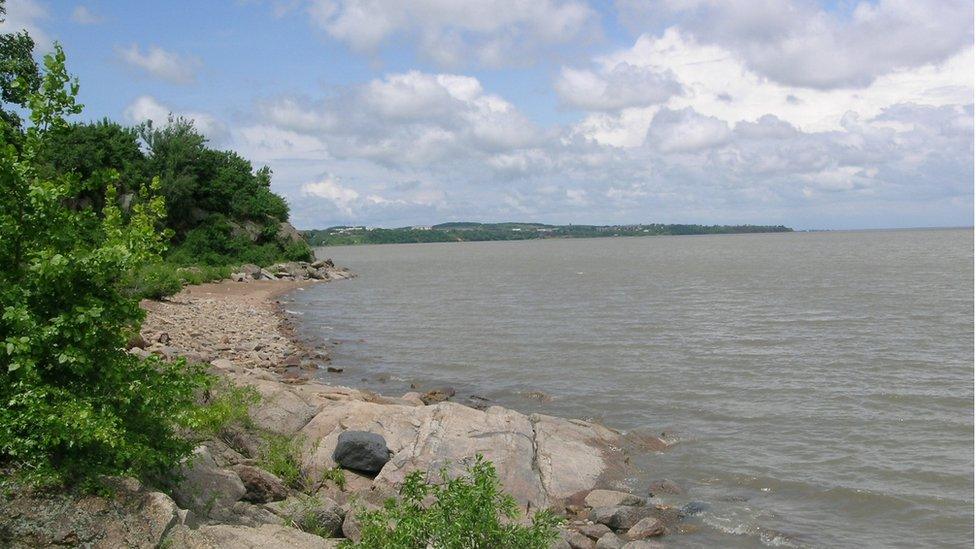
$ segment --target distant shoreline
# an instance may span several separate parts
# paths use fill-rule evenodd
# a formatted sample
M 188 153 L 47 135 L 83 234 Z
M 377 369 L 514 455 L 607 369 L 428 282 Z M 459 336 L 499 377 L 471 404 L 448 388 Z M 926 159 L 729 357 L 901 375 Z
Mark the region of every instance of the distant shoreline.
M 326 229 L 301 231 L 311 246 L 341 246 L 345 245 L 496 241 L 585 238 L 656 236 L 678 236 L 730 234 L 782 233 L 793 232 L 792 228 L 780 225 L 714 225 L 668 224 L 600 225 L 550 225 L 538 223 L 484 223 L 454 222 L 430 226 L 416 226 L 387 229 L 361 226 L 339 226 Z

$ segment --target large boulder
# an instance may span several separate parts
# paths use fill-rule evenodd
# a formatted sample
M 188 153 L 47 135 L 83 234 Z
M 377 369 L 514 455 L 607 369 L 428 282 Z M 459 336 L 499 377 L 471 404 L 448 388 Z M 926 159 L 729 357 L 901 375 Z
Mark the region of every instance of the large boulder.
M 232 506 L 245 495 L 246 489 L 236 472 L 218 467 L 208 448 L 204 446 L 198 446 L 192 455 L 185 459 L 178 472 L 181 479 L 173 488 L 173 496 L 181 508 L 189 509 L 199 516 L 217 519 L 225 519 L 233 515 Z
M 242 499 L 256 503 L 265 503 L 273 501 L 284 500 L 288 495 L 288 490 L 283 481 L 271 473 L 257 467 L 241 464 L 231 468 L 240 478 L 245 487 L 246 491 Z
M 608 507 L 621 505 L 632 506 L 643 505 L 646 501 L 638 496 L 625 492 L 601 489 L 597 489 L 591 491 L 584 499 L 585 504 L 590 507 Z
M 615 531 L 624 531 L 628 530 L 644 518 L 650 517 L 655 515 L 655 508 L 648 506 L 612 506 L 608 507 L 598 507 L 591 510 L 589 518 L 593 522 L 605 525 Z
M 338 436 L 337 443 L 332 457 L 336 463 L 344 468 L 369 473 L 378 473 L 390 459 L 390 451 L 387 447 L 385 439 L 381 435 L 363 431 L 345 431 Z
M 435 474 L 443 468 L 452 476 L 462 473 L 467 462 L 479 453 L 494 463 L 504 489 L 525 506 L 535 509 L 544 508 L 624 476 L 629 472 L 624 463 L 619 434 L 595 424 L 540 415 L 529 416 L 496 406 L 480 410 L 449 402 L 420 407 L 362 401 L 363 396 L 350 393 L 348 397 L 328 395 L 335 402 L 326 402 L 318 413 L 298 433 L 306 442 L 302 465 L 313 475 L 335 466 L 334 454 L 340 434 L 346 431 L 365 431 L 381 435 L 393 455 L 380 471 L 373 483 L 375 488 L 398 487 L 409 472 L 417 470 Z

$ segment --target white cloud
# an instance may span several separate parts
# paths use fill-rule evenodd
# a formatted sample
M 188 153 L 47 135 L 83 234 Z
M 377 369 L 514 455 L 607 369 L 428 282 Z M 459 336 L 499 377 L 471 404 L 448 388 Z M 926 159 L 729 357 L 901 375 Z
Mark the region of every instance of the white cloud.
M 624 108 L 644 106 L 663 103 L 681 91 L 681 86 L 675 79 L 674 74 L 668 70 L 659 71 L 651 67 L 633 65 L 624 61 L 609 67 L 605 67 L 598 73 L 593 71 L 564 68 L 554 87 L 565 104 L 590 111 L 619 110 Z
M 301 189 L 303 195 L 316 197 L 325 199 L 331 202 L 345 214 L 351 216 L 352 214 L 352 203 L 357 200 L 360 196 L 358 192 L 350 188 L 344 187 L 332 176 L 328 176 L 320 181 L 304 184 Z
M 47 52 L 52 49 L 53 43 L 48 33 L 40 27 L 41 22 L 48 18 L 47 9 L 40 3 L 34 0 L 10 0 L 5 3 L 6 13 L 4 19 L 0 24 L 0 33 L 9 33 L 23 31 L 27 31 L 41 52 Z
M 595 33 L 596 12 L 581 0 L 493 0 L 470 2 L 460 2 L 456 0 L 372 0 L 365 2 L 354 0 L 312 0 L 308 11 L 314 23 L 326 31 L 328 35 L 360 52 L 373 52 L 386 41 L 403 36 L 415 39 L 421 52 L 429 58 L 443 66 L 458 66 L 472 61 L 489 66 L 518 65 L 531 63 L 536 52 L 543 51 L 554 45 L 565 45 L 587 40 Z
M 148 95 L 144 95 L 137 98 L 124 109 L 123 116 L 131 123 L 138 124 L 148 121 L 152 122 L 154 126 L 162 126 L 166 124 L 170 116 L 179 117 L 193 121 L 196 128 L 205 136 L 216 141 L 222 139 L 226 132 L 225 126 L 211 114 L 197 111 L 173 109 L 161 103 L 153 97 Z
M 127 47 L 116 47 L 116 53 L 120 59 L 130 66 L 140 69 L 155 77 L 174 84 L 186 84 L 193 83 L 196 79 L 196 75 L 202 64 L 199 59 L 191 56 L 185 56 L 165 50 L 157 46 L 151 46 L 143 53 L 137 43 Z
M 704 116 L 689 108 L 676 111 L 662 108 L 654 117 L 648 130 L 647 139 L 649 143 L 665 153 L 680 153 L 693 152 L 719 146 L 728 142 L 731 136 L 729 128 L 725 122 L 714 117 Z
M 73 9 L 71 16 L 72 21 L 81 25 L 92 25 L 100 23 L 105 19 L 95 13 L 85 5 L 78 5 Z
M 630 47 L 593 59 L 598 67 L 608 67 L 623 63 L 671 73 L 685 91 L 668 99 L 664 106 L 674 110 L 690 107 L 703 114 L 721 119 L 731 125 L 744 121 L 753 121 L 767 114 L 771 114 L 803 131 L 826 131 L 839 129 L 841 119 L 846 112 L 852 111 L 866 117 L 873 117 L 892 104 L 903 102 L 932 105 L 966 104 L 972 101 L 973 85 L 973 49 L 969 48 L 939 64 L 899 70 L 878 78 L 867 88 L 855 89 L 814 90 L 775 83 L 754 72 L 738 60 L 733 52 L 714 45 L 704 45 L 675 28 L 669 28 L 659 37 L 643 35 Z M 575 127 L 578 133 L 605 143 L 620 146 L 638 146 L 658 107 L 651 106 L 626 109 L 619 112 L 594 112 Z

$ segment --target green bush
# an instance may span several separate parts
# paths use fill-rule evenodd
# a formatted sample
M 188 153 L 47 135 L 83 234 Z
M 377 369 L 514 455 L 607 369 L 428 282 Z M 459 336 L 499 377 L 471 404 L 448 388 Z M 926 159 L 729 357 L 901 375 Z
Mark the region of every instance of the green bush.
M 202 437 L 208 437 L 217 436 L 224 429 L 229 426 L 235 426 L 247 429 L 253 428 L 253 422 L 249 413 L 250 408 L 260 402 L 260 394 L 252 387 L 248 386 L 238 387 L 225 380 L 214 383 L 208 392 L 205 405 L 200 408 L 194 422 L 194 435 Z
M 304 489 L 305 476 L 301 466 L 301 439 L 297 437 L 290 437 L 269 433 L 265 439 L 265 445 L 260 462 L 264 468 L 281 479 L 285 483 L 295 489 Z
M 75 102 L 78 85 L 65 71 L 63 50 L 55 43 L 54 52 L 44 57 L 42 85 L 26 99 L 31 125 L 23 131 L 0 125 L 0 235 L 0 458 L 1 463 L 17 468 L 28 480 L 40 482 L 78 481 L 91 486 L 100 475 L 144 475 L 166 471 L 191 451 L 191 443 L 179 434 L 202 424 L 197 398 L 213 382 L 199 367 L 138 358 L 124 351 L 128 335 L 137 330 L 144 314 L 136 301 L 122 291 L 126 274 L 144 263 L 158 260 L 168 234 L 159 229 L 165 210 L 157 179 L 141 188 L 139 200 L 125 217 L 118 205 L 116 173 L 100 171 L 87 180 L 77 174 L 43 175 L 36 163 L 51 144 L 49 137 L 66 126 L 65 117 L 79 113 L 82 107 Z M 106 189 L 101 212 L 72 201 L 85 189 Z M 7 136 L 17 135 L 15 144 Z
M 362 537 L 358 543 L 345 543 L 345 547 L 377 549 L 422 549 L 428 547 L 451 549 L 547 549 L 558 538 L 557 528 L 561 520 L 549 511 L 539 511 L 532 517 L 530 526 L 516 523 L 519 512 L 518 504 L 511 496 L 503 493 L 493 464 L 479 455 L 463 476 L 452 479 L 442 472 L 442 485 L 432 485 L 425 482 L 422 473 L 418 471 L 408 474 L 400 490 L 400 499 L 389 499 L 381 510 L 360 510 L 359 517 Z M 429 497 L 434 501 L 428 505 L 423 502 Z
M 171 265 L 160 262 L 155 262 L 138 266 L 130 271 L 126 276 L 123 282 L 122 290 L 125 295 L 138 299 L 158 299 L 175 294 L 182 289 L 183 283 L 176 268 Z
M 286 519 L 291 526 L 300 530 L 319 536 L 329 538 L 334 534 L 330 525 L 323 524 L 323 515 L 326 510 L 323 501 L 314 495 L 301 494 L 296 497 L 286 510 Z

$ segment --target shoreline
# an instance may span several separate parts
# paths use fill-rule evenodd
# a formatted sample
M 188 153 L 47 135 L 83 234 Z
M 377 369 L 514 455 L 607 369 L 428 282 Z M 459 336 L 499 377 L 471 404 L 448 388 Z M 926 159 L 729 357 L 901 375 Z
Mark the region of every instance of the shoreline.
M 445 465 L 451 474 L 460 473 L 463 462 L 478 453 L 495 463 L 503 489 L 515 497 L 523 510 L 552 509 L 568 519 L 556 547 L 594 547 L 598 538 L 610 534 L 623 544 L 647 537 L 683 532 L 685 512 L 650 494 L 632 494 L 629 487 L 636 471 L 629 461 L 632 451 L 660 452 L 669 445 L 662 439 L 643 435 L 636 439 L 596 423 L 521 412 L 493 405 L 480 409 L 450 400 L 450 394 L 408 392 L 401 396 L 385 396 L 363 389 L 334 385 L 313 374 L 330 362 L 330 351 L 300 338 L 281 298 L 324 281 L 304 280 L 239 282 L 228 280 L 188 287 L 165 301 L 142 303 L 147 313 L 142 332 L 145 348 L 132 351 L 172 358 L 182 356 L 211 364 L 211 370 L 238 386 L 252 386 L 263 398 L 250 412 L 255 424 L 262 431 L 301 440 L 302 469 L 310 476 L 319 476 L 338 465 L 332 460 L 339 433 L 349 430 L 369 431 L 383 436 L 392 454 L 387 464 L 374 477 L 346 470 L 347 487 L 320 487 L 318 494 L 343 507 L 344 515 L 353 516 L 352 500 L 378 506 L 395 492 L 408 471 L 420 469 L 431 473 Z M 218 467 L 240 459 L 221 440 L 206 443 Z M 646 537 L 628 531 L 644 518 L 644 526 L 653 525 Z M 350 538 L 356 534 L 354 525 L 343 524 L 342 535 Z

